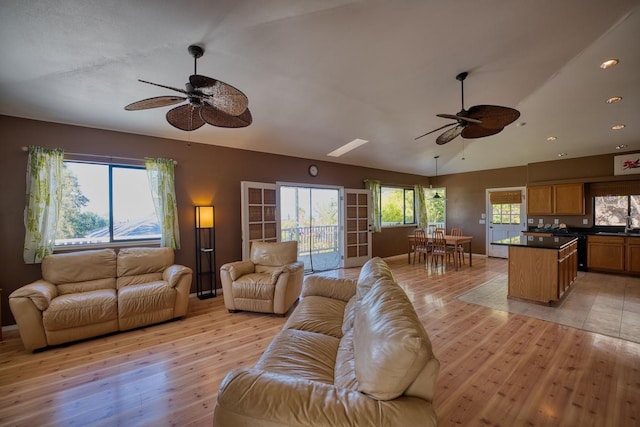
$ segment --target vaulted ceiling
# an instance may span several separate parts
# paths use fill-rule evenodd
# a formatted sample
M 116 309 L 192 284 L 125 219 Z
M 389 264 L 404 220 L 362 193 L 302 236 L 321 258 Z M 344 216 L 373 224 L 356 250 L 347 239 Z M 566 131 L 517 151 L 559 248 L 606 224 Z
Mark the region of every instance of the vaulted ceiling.
M 426 175 L 435 174 L 434 156 L 439 156 L 438 174 L 498 168 L 557 159 L 561 152 L 568 158 L 616 152 L 640 150 L 640 3 L 636 0 L 441 1 L 261 0 L 116 1 L 6 0 L 0 2 L 0 114 L 293 156 Z M 193 59 L 186 50 L 189 44 L 200 44 L 206 51 L 198 63 L 198 73 L 224 81 L 242 90 L 248 97 L 254 123 L 243 129 L 224 129 L 207 125 L 190 133 L 175 129 L 164 119 L 169 107 L 129 112 L 122 107 L 139 99 L 176 93 L 138 82 L 142 79 L 182 89 L 193 69 Z M 456 114 L 461 108 L 460 84 L 454 77 L 462 71 L 470 72 L 465 82 L 465 105 L 490 104 L 514 107 L 522 113 L 519 119 L 499 134 L 480 139 L 457 138 L 442 146 L 435 143 L 438 132 L 416 141 L 415 137 L 450 122 L 436 113 Z M 326 157 L 328 153 L 357 138 L 370 141 L 340 157 Z M 599 65 L 611 57 L 620 61 L 616 67 L 604 70 Z M 610 96 L 622 96 L 622 101 L 612 104 L 604 103 Z M 622 122 L 627 127 L 614 132 L 611 127 Z

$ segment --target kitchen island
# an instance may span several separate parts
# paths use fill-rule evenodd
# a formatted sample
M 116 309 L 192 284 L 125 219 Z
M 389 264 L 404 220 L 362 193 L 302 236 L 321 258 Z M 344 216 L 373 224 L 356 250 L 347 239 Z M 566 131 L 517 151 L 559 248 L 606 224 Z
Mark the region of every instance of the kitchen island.
M 508 298 L 519 299 L 538 303 L 551 304 L 560 300 L 573 283 L 577 277 L 578 258 L 577 253 L 577 237 L 539 236 L 516 236 L 491 243 L 495 245 L 504 245 L 509 247 L 508 258 Z

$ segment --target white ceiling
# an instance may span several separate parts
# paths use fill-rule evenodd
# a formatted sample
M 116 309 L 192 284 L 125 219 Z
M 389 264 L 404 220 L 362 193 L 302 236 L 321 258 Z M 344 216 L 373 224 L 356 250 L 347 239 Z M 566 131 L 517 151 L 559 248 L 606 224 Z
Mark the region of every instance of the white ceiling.
M 498 168 L 556 159 L 559 152 L 567 153 L 567 158 L 615 152 L 616 145 L 628 144 L 624 151 L 640 150 L 640 2 L 636 0 L 460 0 L 456 1 L 246 0 L 121 1 L 3 0 L 0 4 L 0 114 L 148 135 L 433 176 L 437 154 L 439 174 Z M 129 112 L 122 109 L 126 104 L 149 97 L 176 93 L 137 82 L 137 78 L 181 88 L 193 71 L 193 60 L 186 51 L 189 44 L 201 44 L 206 52 L 198 62 L 198 73 L 222 80 L 244 91 L 255 122 L 243 129 L 220 129 L 208 125 L 189 133 L 172 128 L 163 117 L 171 107 Z M 522 117 L 499 134 L 476 140 L 458 138 L 441 147 L 434 143 L 439 131 L 416 142 L 415 137 L 449 122 L 435 115 L 460 111 L 460 85 L 454 76 L 463 71 L 470 72 L 465 84 L 465 107 L 484 103 L 518 108 Z M 325 155 L 357 137 L 370 142 L 337 159 Z M 607 58 L 620 58 L 618 67 L 602 71 L 598 65 Z M 615 94 L 624 97 L 621 102 L 608 106 L 604 101 Z M 609 127 L 622 122 L 628 127 L 615 133 Z M 559 138 L 553 144 L 545 141 L 550 134 Z

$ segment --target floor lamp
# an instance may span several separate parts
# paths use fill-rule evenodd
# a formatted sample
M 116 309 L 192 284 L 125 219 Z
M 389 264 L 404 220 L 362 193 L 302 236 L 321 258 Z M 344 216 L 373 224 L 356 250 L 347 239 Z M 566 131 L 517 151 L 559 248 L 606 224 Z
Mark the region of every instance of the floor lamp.
M 196 244 L 196 291 L 198 299 L 204 299 L 217 296 L 216 260 L 215 257 L 215 206 L 195 206 L 195 222 Z

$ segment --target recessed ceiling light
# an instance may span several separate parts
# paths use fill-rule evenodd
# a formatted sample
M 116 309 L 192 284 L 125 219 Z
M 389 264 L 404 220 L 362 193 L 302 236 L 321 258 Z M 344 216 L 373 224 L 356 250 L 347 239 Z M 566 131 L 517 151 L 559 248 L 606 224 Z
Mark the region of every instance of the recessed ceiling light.
M 567 153 L 566 153 L 562 152 L 564 153 L 560 153 L 556 156 L 561 157 L 567 156 Z
M 624 124 L 617 124 L 613 126 L 610 128 L 613 130 L 620 130 L 626 127 L 626 125 Z
M 622 144 L 618 145 L 614 148 L 617 150 L 619 150 L 627 147 L 627 145 L 625 144 Z
M 354 140 L 331 152 L 327 154 L 327 156 L 336 157 L 338 157 L 364 144 L 368 142 L 370 142 L 369 141 L 361 139 L 354 139 Z
M 552 142 L 557 140 L 557 137 L 555 136 L 549 136 L 545 139 L 549 142 Z
M 616 103 L 622 100 L 622 97 L 618 96 L 614 96 L 609 98 L 605 101 L 607 104 L 611 104 Z
M 601 70 L 602 69 L 607 69 L 616 66 L 619 62 L 619 60 L 617 59 L 610 59 L 605 61 L 600 65 Z

